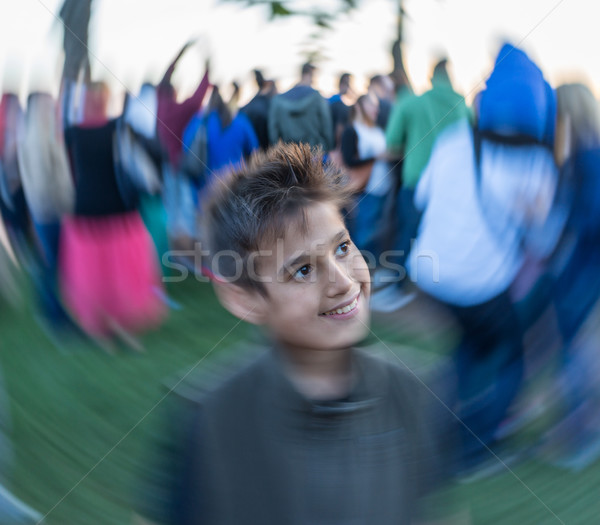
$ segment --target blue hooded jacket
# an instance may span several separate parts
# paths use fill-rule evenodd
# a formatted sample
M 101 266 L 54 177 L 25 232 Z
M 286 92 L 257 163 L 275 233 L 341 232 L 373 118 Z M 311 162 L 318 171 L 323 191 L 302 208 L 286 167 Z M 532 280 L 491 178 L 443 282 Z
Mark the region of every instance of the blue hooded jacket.
M 556 99 L 554 91 L 545 79 L 540 69 L 523 51 L 509 44 L 505 44 L 501 49 L 496 60 L 494 68 L 486 83 L 486 88 L 481 94 L 479 105 L 479 129 L 503 136 L 526 136 L 549 146 L 553 146 L 556 114 Z

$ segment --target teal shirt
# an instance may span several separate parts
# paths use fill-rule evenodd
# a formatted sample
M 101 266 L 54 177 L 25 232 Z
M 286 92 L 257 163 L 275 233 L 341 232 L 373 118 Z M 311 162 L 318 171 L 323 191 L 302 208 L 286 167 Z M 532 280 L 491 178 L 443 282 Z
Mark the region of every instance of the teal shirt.
M 403 187 L 412 189 L 416 186 L 423 171 L 428 162 L 435 140 L 447 126 L 461 119 L 466 118 L 472 120 L 471 112 L 466 105 L 463 97 L 454 91 L 448 80 L 434 80 L 432 89 L 419 96 L 400 92 L 391 114 L 386 131 L 387 150 L 393 155 L 399 155 L 404 157 L 402 173 L 403 179 Z

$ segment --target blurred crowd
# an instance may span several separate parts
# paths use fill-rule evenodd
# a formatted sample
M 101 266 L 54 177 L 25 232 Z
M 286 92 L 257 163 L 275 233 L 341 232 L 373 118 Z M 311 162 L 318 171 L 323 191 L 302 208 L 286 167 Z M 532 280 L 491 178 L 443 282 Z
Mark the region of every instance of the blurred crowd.
M 91 79 L 86 54 L 68 55 L 58 100 L 46 92 L 30 92 L 24 108 L 16 93 L 3 93 L 0 108 L 0 207 L 6 242 L 0 242 L 0 291 L 3 309 L 17 301 L 16 268 L 22 269 L 34 285 L 39 321 L 57 337 L 70 332 L 93 338 L 108 352 L 114 352 L 119 341 L 138 352 L 144 350 L 136 335 L 159 326 L 169 309 L 178 308 L 167 291 L 186 272 L 211 275 L 196 251 L 203 238 L 198 223 L 203 192 L 228 169 L 277 141 L 305 142 L 322 149 L 324 160 L 344 167 L 356 196 L 345 217 L 353 239 L 368 261 L 373 281 L 372 310 L 382 313 L 398 312 L 422 295 L 451 316 L 463 336 L 451 355 L 457 386 L 446 402 L 465 425 L 462 440 L 462 473 L 480 475 L 497 462 L 490 450 L 508 462 L 505 445 L 542 413 L 551 414 L 536 450 L 550 461 L 577 471 L 600 456 L 600 394 L 594 374 L 600 367 L 595 345 L 600 291 L 600 110 L 591 90 L 583 84 L 551 86 L 540 69 L 524 51 L 508 44 L 499 51 L 493 70 L 470 107 L 454 89 L 445 58 L 434 66 L 429 91 L 415 94 L 407 78 L 399 83 L 386 74 L 372 76 L 365 94 L 355 91 L 351 72 L 339 76 L 339 92 L 326 99 L 313 87 L 316 68 L 311 62 L 300 66 L 298 84 L 281 94 L 275 82 L 256 70 L 256 95 L 240 108 L 238 86 L 224 99 L 218 86 L 210 84 L 209 63 L 192 96 L 180 101 L 171 79 L 186 43 L 157 85 L 144 84 L 137 94 L 127 93 L 119 117 L 108 118 L 109 87 Z M 532 391 L 534 379 L 550 369 L 553 380 Z M 545 345 L 530 334 L 552 334 Z

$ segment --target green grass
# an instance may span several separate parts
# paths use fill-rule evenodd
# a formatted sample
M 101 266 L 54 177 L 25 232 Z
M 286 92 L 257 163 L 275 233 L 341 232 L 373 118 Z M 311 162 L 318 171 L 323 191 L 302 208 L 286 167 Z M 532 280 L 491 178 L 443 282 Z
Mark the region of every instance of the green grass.
M 149 464 L 145 444 L 153 433 L 164 431 L 159 407 L 166 392 L 165 380 L 192 368 L 208 353 L 216 354 L 253 334 L 249 328 L 223 311 L 208 285 L 189 280 L 173 287 L 171 294 L 184 307 L 179 311 L 172 311 L 169 319 L 160 329 L 143 337 L 146 354 L 137 354 L 124 350 L 111 357 L 90 343 L 74 339 L 55 345 L 33 319 L 33 311 L 29 303 L 18 312 L 0 306 L 1 362 L 12 418 L 12 434 L 15 456 L 11 487 L 17 496 L 43 514 L 50 512 L 47 524 L 130 524 L 134 493 Z M 457 489 L 470 508 L 474 524 L 530 524 L 560 523 L 553 513 L 567 524 L 600 523 L 600 466 L 596 465 L 579 474 L 568 474 L 541 464 L 530 462 L 514 470 L 517 477 L 509 473 L 479 483 L 462 486 Z M 375 323 L 371 343 L 379 337 L 386 341 L 416 346 L 423 357 L 447 351 L 448 338 Z

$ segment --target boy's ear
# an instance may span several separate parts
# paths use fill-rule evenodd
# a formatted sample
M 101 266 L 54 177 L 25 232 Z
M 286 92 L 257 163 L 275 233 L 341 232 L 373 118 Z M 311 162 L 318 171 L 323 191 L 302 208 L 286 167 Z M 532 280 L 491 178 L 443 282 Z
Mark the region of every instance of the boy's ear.
M 213 282 L 214 289 L 220 302 L 231 314 L 244 321 L 257 325 L 265 324 L 267 308 L 266 302 L 263 296 L 256 291 L 248 289 L 232 283 L 224 282 Z

